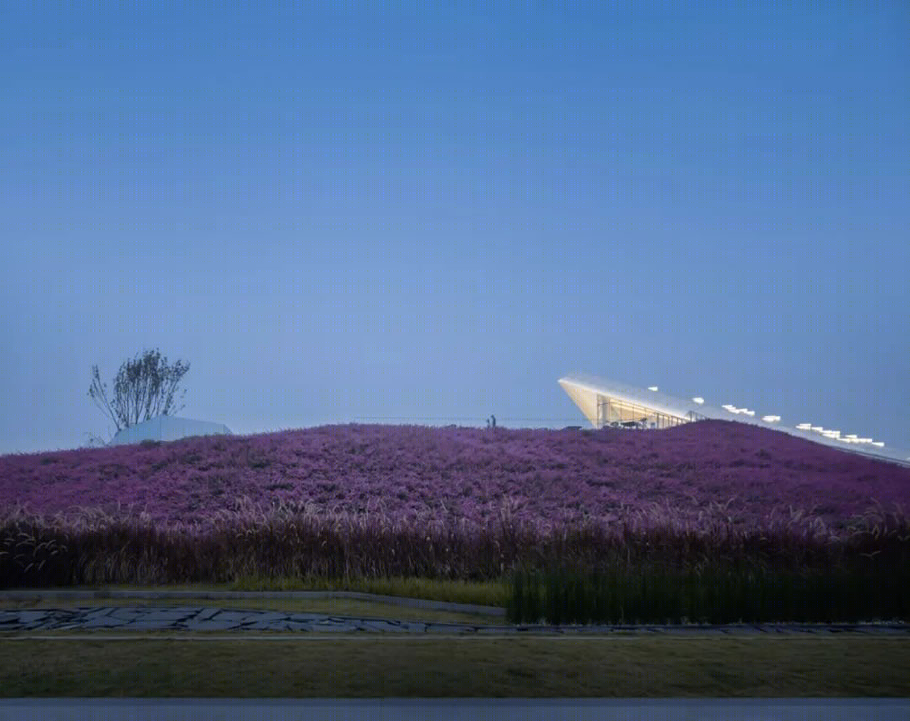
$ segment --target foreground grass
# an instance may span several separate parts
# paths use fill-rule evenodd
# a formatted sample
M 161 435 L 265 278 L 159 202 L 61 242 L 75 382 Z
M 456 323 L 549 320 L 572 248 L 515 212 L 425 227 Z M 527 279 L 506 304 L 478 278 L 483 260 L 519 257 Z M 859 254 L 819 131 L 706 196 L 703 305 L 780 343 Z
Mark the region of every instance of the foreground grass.
M 331 579 L 315 577 L 281 577 L 273 578 L 249 575 L 237 577 L 232 583 L 194 583 L 159 585 L 117 584 L 66 586 L 51 590 L 87 590 L 102 591 L 106 590 L 185 591 L 207 592 L 214 591 L 350 591 L 449 602 L 505 607 L 510 593 L 510 588 L 507 580 L 478 581 L 444 580 L 421 578 L 365 578 Z
M 443 601 L 505 607 L 510 593 L 510 585 L 506 580 L 490 581 L 443 580 L 416 577 L 362 578 L 331 580 L 317 577 L 299 578 L 270 578 L 255 576 L 241 576 L 228 586 L 228 590 L 259 591 L 321 590 L 351 591 Z
M 149 638 L 133 641 L 53 641 L 0 639 L 0 696 L 143 697 L 618 697 L 792 697 L 837 696 L 905 697 L 910 695 L 910 642 L 904 639 L 846 636 L 833 638 L 670 638 L 630 637 L 618 639 L 525 638 L 521 639 L 427 639 L 166 641 Z
M 227 610 L 243 609 L 276 611 L 294 613 L 317 613 L 338 616 L 449 623 L 462 623 L 484 625 L 498 625 L 508 623 L 504 617 L 413 608 L 378 602 L 343 599 L 318 599 L 314 600 L 280 599 L 257 599 L 221 600 L 197 598 L 175 599 L 134 599 L 72 600 L 66 599 L 0 600 L 0 610 L 15 609 L 69 609 L 88 606 L 125 607 L 153 606 L 158 607 L 192 606 L 197 607 L 214 607 Z

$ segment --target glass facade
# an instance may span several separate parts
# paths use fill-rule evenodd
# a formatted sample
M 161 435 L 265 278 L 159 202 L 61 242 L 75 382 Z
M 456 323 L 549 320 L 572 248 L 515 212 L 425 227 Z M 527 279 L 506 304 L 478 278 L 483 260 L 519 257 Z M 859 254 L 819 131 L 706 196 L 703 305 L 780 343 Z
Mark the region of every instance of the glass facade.
M 704 417 L 690 411 L 686 416 L 678 416 L 659 411 L 649 407 L 621 400 L 605 395 L 597 394 L 597 428 L 614 427 L 658 429 L 667 428 L 702 419 Z

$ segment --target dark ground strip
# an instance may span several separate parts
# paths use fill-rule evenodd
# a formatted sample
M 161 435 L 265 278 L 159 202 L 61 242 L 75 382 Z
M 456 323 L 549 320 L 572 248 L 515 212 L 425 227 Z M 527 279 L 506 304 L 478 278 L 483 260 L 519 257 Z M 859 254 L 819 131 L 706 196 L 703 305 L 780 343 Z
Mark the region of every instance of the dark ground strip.
M 350 633 L 355 632 L 380 633 L 513 634 L 610 634 L 618 633 L 691 635 L 698 634 L 724 635 L 799 634 L 829 635 L 847 633 L 874 635 L 910 635 L 910 624 L 894 623 L 850 624 L 813 624 L 631 625 L 485 625 L 407 621 L 376 618 L 360 618 L 313 613 L 293 613 L 201 607 L 85 607 L 66 609 L 37 609 L 0 611 L 0 633 L 31 631 L 91 631 L 106 630 L 145 631 L 285 631 Z

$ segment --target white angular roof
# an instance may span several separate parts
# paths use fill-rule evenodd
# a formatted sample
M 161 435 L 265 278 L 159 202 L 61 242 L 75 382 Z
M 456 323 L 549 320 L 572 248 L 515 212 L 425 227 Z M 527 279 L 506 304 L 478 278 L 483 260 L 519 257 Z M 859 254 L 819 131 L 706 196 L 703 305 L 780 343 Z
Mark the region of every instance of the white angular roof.
M 819 430 L 790 427 L 775 421 L 766 421 L 755 410 L 737 409 L 732 406 L 719 407 L 675 397 L 659 392 L 627 385 L 584 373 L 573 373 L 562 378 L 557 381 L 594 427 L 597 422 L 597 395 L 607 396 L 648 408 L 660 413 L 686 419 L 692 418 L 692 413 L 704 418 L 734 421 L 768 428 L 843 450 L 910 466 L 910 451 L 892 448 L 879 443 L 872 443 L 872 439 L 860 439 L 867 442 L 861 444 L 847 436 L 823 435 L 824 429 Z M 780 416 L 766 416 L 778 420 Z
M 663 414 L 684 418 L 689 418 L 690 413 L 706 418 L 731 419 L 722 409 L 681 399 L 659 392 L 627 385 L 607 380 L 590 374 L 574 373 L 559 380 L 559 383 L 593 425 L 597 421 L 597 395 L 607 395 L 613 398 L 646 407 Z
M 227 426 L 223 424 L 164 415 L 160 415 L 147 421 L 133 425 L 118 432 L 110 442 L 109 446 L 141 443 L 144 440 L 171 441 L 190 436 L 199 436 L 231 434 Z

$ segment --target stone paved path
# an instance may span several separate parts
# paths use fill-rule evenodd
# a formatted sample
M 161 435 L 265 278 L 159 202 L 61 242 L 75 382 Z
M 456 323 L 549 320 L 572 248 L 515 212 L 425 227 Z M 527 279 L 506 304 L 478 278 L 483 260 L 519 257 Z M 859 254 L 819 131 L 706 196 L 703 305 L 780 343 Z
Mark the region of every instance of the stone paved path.
M 626 625 L 555 626 L 537 625 L 483 625 L 390 620 L 375 618 L 359 618 L 311 613 L 292 613 L 190 606 L 160 607 L 101 607 L 93 606 L 63 609 L 0 610 L 0 633 L 9 632 L 67 630 L 74 631 L 122 630 L 127 631 L 270 631 L 320 633 L 393 633 L 485 635 L 550 634 L 617 634 L 628 633 L 690 635 L 742 635 L 811 634 L 828 636 L 845 632 L 875 635 L 910 635 L 910 624 L 848 624 L 826 625 L 801 624 L 717 625 L 710 626 Z

